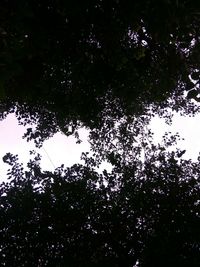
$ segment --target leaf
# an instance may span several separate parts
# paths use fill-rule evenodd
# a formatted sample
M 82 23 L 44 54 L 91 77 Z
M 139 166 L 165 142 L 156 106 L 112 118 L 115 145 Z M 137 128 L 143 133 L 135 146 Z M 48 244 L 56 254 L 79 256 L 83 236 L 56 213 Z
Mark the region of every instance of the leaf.
M 198 93 L 197 92 L 194 88 L 193 90 L 190 90 L 187 95 L 187 98 L 191 99 L 192 98 L 196 97 Z
M 187 83 L 185 89 L 186 90 L 188 91 L 192 89 L 193 87 L 194 89 L 194 83 L 190 81 L 188 82 Z
M 191 78 L 194 80 L 199 80 L 199 72 L 194 72 L 191 74 Z

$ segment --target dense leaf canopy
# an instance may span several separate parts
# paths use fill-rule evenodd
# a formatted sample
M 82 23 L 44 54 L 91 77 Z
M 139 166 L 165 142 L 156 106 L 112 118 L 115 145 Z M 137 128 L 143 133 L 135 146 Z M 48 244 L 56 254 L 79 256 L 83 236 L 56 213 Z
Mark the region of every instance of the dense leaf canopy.
M 0 4 L 0 30 L 1 40 L 0 63 L 0 97 L 2 116 L 15 111 L 21 123 L 37 123 L 37 129 L 28 131 L 25 137 L 35 139 L 38 143 L 61 129 L 65 134 L 71 134 L 80 126 L 84 125 L 91 128 L 100 128 L 104 125 L 108 115 L 117 120 L 125 115 L 136 115 L 145 113 L 149 111 L 149 105 L 158 107 L 162 110 L 168 107 L 188 113 L 194 112 L 193 108 L 184 96 L 184 92 L 191 89 L 198 90 L 199 78 L 199 37 L 200 7 L 197 1 L 172 1 L 168 0 L 156 1 L 123 1 L 119 0 L 71 1 L 50 0 L 44 1 L 24 0 L 20 1 L 2 0 Z
M 22 165 L 18 163 L 16 156 L 8 154 L 4 157 L 4 161 L 11 165 L 9 176 L 10 181 L 1 185 L 0 209 L 0 236 L 1 262 L 2 266 L 111 266 L 123 266 L 132 267 L 136 264 L 141 267 L 152 266 L 157 267 L 164 266 L 199 266 L 200 256 L 200 208 L 199 203 L 200 185 L 199 174 L 200 176 L 199 162 L 194 163 L 180 159 L 180 151 L 169 153 L 158 147 L 152 147 L 144 163 L 135 153 L 131 163 L 125 165 L 121 157 L 111 173 L 105 171 L 101 175 L 88 165 L 76 165 L 66 169 L 62 166 L 56 169 L 54 173 L 41 171 L 38 155 L 28 163 L 28 170 L 23 170 Z
M 83 266 L 140 267 L 199 266 L 200 258 L 200 166 L 199 162 L 181 159 L 185 151 L 168 152 L 167 147 L 176 143 L 177 136 L 165 135 L 163 144 L 156 146 L 152 143 L 152 134 L 147 126 L 149 121 L 156 113 L 170 120 L 171 114 L 168 108 L 187 114 L 194 114 L 198 109 L 191 99 L 199 100 L 200 64 L 200 6 L 197 1 L 187 0 L 180 1 L 164 0 L 157 1 L 91 0 L 78 1 L 50 0 L 41 1 L 31 0 L 0 0 L 0 118 L 4 119 L 9 113 L 14 112 L 22 125 L 33 124 L 24 135 L 28 140 L 33 139 L 38 147 L 45 139 L 60 131 L 68 135 L 73 134 L 78 138 L 77 129 L 84 126 L 90 129 L 90 141 L 93 154 L 82 153 L 83 165 L 77 164 L 69 168 L 59 167 L 53 172 L 43 171 L 40 166 L 40 156 L 36 155 L 29 162 L 26 170 L 18 161 L 17 157 L 9 153 L 2 159 L 11 166 L 8 175 L 9 181 L 0 184 L 0 266 L 26 266 L 79 267 Z M 105 170 L 100 174 L 96 168 L 106 159 L 113 167 L 110 173 Z

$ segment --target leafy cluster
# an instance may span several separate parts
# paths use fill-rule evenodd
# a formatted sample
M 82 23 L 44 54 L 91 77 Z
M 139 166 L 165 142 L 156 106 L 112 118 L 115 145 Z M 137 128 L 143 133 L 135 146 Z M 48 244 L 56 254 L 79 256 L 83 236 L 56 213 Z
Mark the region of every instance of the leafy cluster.
M 41 171 L 38 156 L 28 163 L 28 170 L 24 170 L 21 164 L 17 163 L 17 157 L 8 153 L 3 160 L 11 165 L 10 174 L 10 182 L 1 184 L 0 211 L 0 238 L 1 260 L 2 266 L 114 266 L 125 266 L 129 267 L 136 266 L 198 266 L 200 258 L 200 232 L 199 228 L 200 218 L 199 207 L 200 182 L 199 177 L 200 171 L 199 162 L 194 163 L 180 159 L 180 153 L 170 153 L 154 147 L 144 163 L 137 155 L 131 164 L 125 165 L 122 159 L 113 169 L 111 173 L 105 171 L 101 174 L 97 173 L 92 166 L 75 165 L 70 168 L 59 167 L 53 172 Z
M 37 146 L 41 146 L 43 141 L 59 131 L 67 135 L 73 134 L 78 138 L 78 129 L 83 126 L 90 129 L 89 139 L 92 154 L 82 154 L 84 165 L 77 164 L 69 168 L 59 167 L 53 172 L 43 171 L 40 166 L 40 155 L 35 155 L 34 159 L 29 161 L 26 170 L 18 161 L 18 157 L 8 153 L 2 160 L 10 165 L 8 180 L 0 185 L 0 266 L 98 267 L 102 266 L 121 267 L 199 266 L 200 258 L 200 163 L 181 159 L 185 151 L 168 152 L 167 147 L 176 143 L 177 136 L 165 135 L 163 144 L 157 146 L 152 143 L 152 134 L 147 126 L 152 117 L 156 114 L 164 116 L 169 123 L 172 116 L 171 111 L 180 111 L 184 114 L 195 114 L 200 108 L 190 100 L 200 101 L 198 96 L 200 89 L 200 8 L 198 1 L 146 0 L 135 1 L 127 0 L 87 0 L 81 1 L 47 0 L 43 1 L 29 0 L 0 0 L 0 119 L 4 119 L 9 113 L 15 113 L 21 124 L 30 126 L 24 136 L 28 141 L 33 139 Z M 99 173 L 95 170 L 106 159 L 113 167 L 112 172 L 105 171 Z
M 105 122 L 108 114 L 117 120 L 126 115 L 134 115 L 143 114 L 149 111 L 148 106 L 159 107 L 160 114 L 167 107 L 187 113 L 194 113 L 194 107 L 184 96 L 185 91 L 198 88 L 199 84 L 199 35 L 199 4 L 195 1 L 154 1 L 88 0 L 81 3 L 74 1 L 49 0 L 45 1 L 24 0 L 20 1 L 2 0 L 0 6 L 0 33 L 1 37 L 0 66 L 0 97 L 2 116 L 15 111 L 21 123 L 37 123 L 37 128 L 26 133 L 25 137 L 36 140 L 38 145 L 47 138 L 60 130 L 67 134 L 73 134 L 77 128 L 83 125 L 93 129 L 100 129 Z

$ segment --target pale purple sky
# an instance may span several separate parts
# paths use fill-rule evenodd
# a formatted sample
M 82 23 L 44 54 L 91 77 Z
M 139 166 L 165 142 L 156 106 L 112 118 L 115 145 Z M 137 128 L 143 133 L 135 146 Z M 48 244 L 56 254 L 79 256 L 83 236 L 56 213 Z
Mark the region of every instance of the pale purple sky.
M 54 166 L 57 167 L 61 165 L 62 163 L 66 166 L 70 166 L 75 163 L 80 162 L 81 153 L 89 150 L 89 144 L 87 141 L 87 137 L 88 133 L 84 129 L 79 132 L 80 138 L 85 141 L 80 144 L 76 144 L 76 140 L 73 136 L 67 137 L 63 134 L 59 133 L 52 138 L 46 141 L 41 149 L 36 149 L 33 142 L 28 142 L 24 139 L 22 137 L 25 131 L 24 127 L 18 124 L 17 120 L 13 114 L 10 115 L 4 120 L 0 122 L 0 180 L 4 179 L 7 169 L 9 166 L 2 161 L 2 157 L 8 152 L 19 155 L 19 161 L 27 163 L 30 157 L 29 152 L 31 150 L 36 150 L 41 154 L 42 158 L 41 165 L 43 169 L 54 170 Z
M 34 149 L 42 155 L 41 165 L 43 169 L 50 170 L 54 170 L 54 166 L 58 168 L 62 163 L 66 166 L 70 166 L 80 161 L 81 152 L 89 151 L 89 144 L 87 141 L 88 132 L 84 129 L 80 130 L 80 138 L 84 141 L 80 144 L 76 144 L 75 138 L 71 136 L 69 137 L 59 133 L 45 142 L 43 146 L 40 150 L 36 149 L 33 142 L 26 142 L 22 137 L 25 130 L 23 126 L 19 126 L 14 115 L 10 115 L 4 120 L 0 122 L 0 181 L 4 180 L 6 176 L 6 171 L 9 166 L 2 161 L 2 157 L 8 152 L 19 155 L 20 162 L 24 162 L 27 163 L 30 157 L 29 151 Z M 185 138 L 185 141 L 180 141 L 177 146 L 182 149 L 186 149 L 187 151 L 184 156 L 187 159 L 191 158 L 196 161 L 200 150 L 200 115 L 188 118 L 175 115 L 172 126 L 165 125 L 164 119 L 156 118 L 152 120 L 151 127 L 154 133 L 156 142 L 162 141 L 160 140 L 165 131 L 170 131 L 174 133 L 179 132 L 181 137 Z
M 198 157 L 200 150 L 200 114 L 199 114 L 194 117 L 185 116 L 185 117 L 178 115 L 174 115 L 173 122 L 171 126 L 167 125 L 164 120 L 165 119 L 160 119 L 157 117 L 154 118 L 151 123 L 151 127 L 154 133 L 154 137 L 156 141 L 156 142 L 160 142 L 164 133 L 165 132 L 170 131 L 174 134 L 177 132 L 181 135 L 179 136 L 185 139 L 183 140 L 178 141 L 177 146 L 179 148 L 183 150 L 186 149 L 186 153 L 185 153 L 183 158 L 187 159 L 191 159 L 194 161 L 196 161 Z

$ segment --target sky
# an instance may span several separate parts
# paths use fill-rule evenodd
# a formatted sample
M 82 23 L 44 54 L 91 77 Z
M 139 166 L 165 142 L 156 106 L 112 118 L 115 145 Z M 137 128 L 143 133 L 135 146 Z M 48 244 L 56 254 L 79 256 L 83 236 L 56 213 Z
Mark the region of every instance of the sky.
M 196 161 L 199 155 L 200 149 L 200 114 L 196 115 L 195 117 L 183 116 L 176 114 L 178 115 L 175 115 L 172 121 L 172 125 L 170 126 L 165 123 L 164 119 L 159 119 L 161 118 L 156 117 L 152 121 L 150 125 L 151 128 L 154 133 L 154 139 L 156 142 L 160 142 L 164 133 L 170 131 L 174 134 L 178 132 L 180 135 L 181 139 L 185 139 L 177 142 L 177 147 L 183 150 L 184 150 L 185 148 L 186 152 L 183 157 L 185 159 L 191 159 L 194 161 Z
M 73 136 L 67 137 L 64 134 L 58 133 L 48 140 L 44 142 L 43 146 L 40 150 L 36 149 L 33 142 L 28 142 L 24 139 L 22 137 L 25 131 L 24 126 L 18 125 L 18 121 L 12 113 L 6 119 L 0 122 L 0 182 L 6 179 L 7 170 L 9 166 L 3 162 L 2 157 L 8 152 L 19 156 L 19 162 L 27 163 L 30 157 L 29 152 L 31 150 L 36 150 L 42 155 L 41 167 L 45 170 L 53 171 L 57 167 L 63 164 L 67 167 L 79 162 L 82 151 L 83 152 L 89 151 L 90 148 L 87 139 L 88 133 L 86 129 L 81 129 L 79 133 L 80 137 L 83 142 L 80 144 L 76 144 L 76 140 Z M 151 121 L 151 128 L 154 133 L 155 138 L 155 142 L 160 142 L 163 134 L 167 131 L 174 133 L 178 132 L 185 140 L 179 141 L 177 147 L 182 149 L 186 149 L 186 153 L 184 154 L 184 158 L 188 159 L 190 158 L 195 161 L 199 155 L 200 149 L 200 114 L 193 117 L 184 117 L 177 115 L 174 116 L 172 126 L 167 125 L 164 120 L 156 117 Z M 107 165 L 103 165 L 102 168 L 111 168 Z
M 78 145 L 75 138 L 71 136 L 67 138 L 64 134 L 58 133 L 52 138 L 46 141 L 41 149 L 36 148 L 33 141 L 28 143 L 25 139 L 21 139 L 25 131 L 24 126 L 19 125 L 17 120 L 13 114 L 10 114 L 6 119 L 0 122 L 0 181 L 4 180 L 9 166 L 2 161 L 2 157 L 8 152 L 9 152 L 15 155 L 18 154 L 19 158 L 19 162 L 27 163 L 30 157 L 29 151 L 32 150 L 38 151 L 42 157 L 41 163 L 41 167 L 46 170 L 53 171 L 55 167 L 59 167 L 62 163 L 66 166 L 70 166 L 75 163 L 80 162 L 80 157 L 82 152 L 89 151 L 89 144 L 87 141 L 87 131 L 83 129 L 79 133 L 81 138 L 85 141 Z

